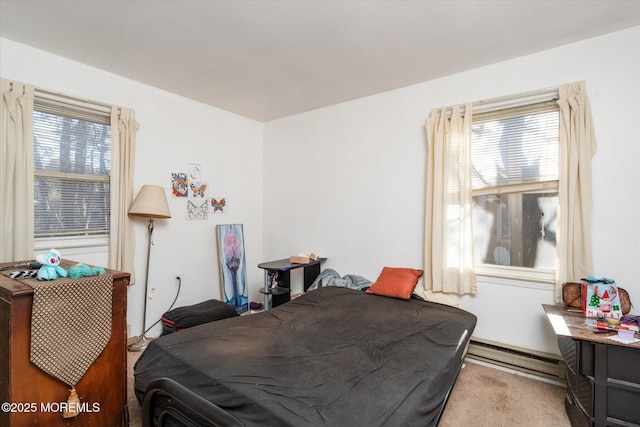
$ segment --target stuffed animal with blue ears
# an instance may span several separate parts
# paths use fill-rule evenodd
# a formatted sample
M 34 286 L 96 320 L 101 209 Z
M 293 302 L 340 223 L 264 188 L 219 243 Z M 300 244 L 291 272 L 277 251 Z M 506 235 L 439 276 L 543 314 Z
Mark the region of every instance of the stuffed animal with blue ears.
M 61 261 L 61 256 L 58 250 L 52 249 L 47 253 L 38 255 L 35 260 L 42 265 L 37 274 L 37 280 L 54 280 L 60 277 L 67 277 L 68 275 L 67 271 L 59 265 Z

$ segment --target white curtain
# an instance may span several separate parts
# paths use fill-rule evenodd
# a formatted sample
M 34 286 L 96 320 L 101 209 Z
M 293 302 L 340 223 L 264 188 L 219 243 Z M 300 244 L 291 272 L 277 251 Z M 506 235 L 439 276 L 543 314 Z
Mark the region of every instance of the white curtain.
M 0 120 L 1 139 L 0 144 L 0 262 L 30 260 L 34 258 L 34 205 L 33 140 L 33 117 L 34 87 L 18 82 L 1 79 L 2 102 Z
M 578 281 L 583 277 L 594 273 L 593 266 L 591 231 L 592 213 L 592 193 L 591 162 L 597 148 L 589 101 L 586 94 L 584 81 L 563 85 L 559 88 L 560 132 L 561 165 L 559 184 L 559 207 L 558 220 L 556 284 L 556 301 L 561 302 L 561 284 L 567 281 Z
M 427 120 L 427 156 L 425 241 L 424 286 L 426 290 L 459 295 L 476 293 L 476 280 L 474 270 L 472 217 L 471 166 L 471 141 L 472 103 L 464 106 L 456 106 L 450 109 L 438 109 L 431 112 Z
M 112 107 L 111 118 L 112 140 L 111 203 L 111 221 L 109 267 L 116 270 L 125 271 L 131 274 L 130 284 L 135 283 L 135 274 L 133 262 L 135 243 L 133 225 L 128 215 L 128 210 L 133 201 L 133 178 L 135 155 L 136 132 L 138 128 L 138 124 L 135 119 L 135 113 L 132 109 Z

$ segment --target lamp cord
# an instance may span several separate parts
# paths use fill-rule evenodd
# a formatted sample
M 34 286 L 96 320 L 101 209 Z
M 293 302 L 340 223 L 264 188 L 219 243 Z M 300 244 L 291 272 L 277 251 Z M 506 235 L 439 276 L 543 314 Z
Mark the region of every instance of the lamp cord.
M 180 292 L 181 284 L 181 280 L 180 276 L 175 277 L 178 281 L 178 289 L 175 297 L 172 303 L 167 311 L 171 310 L 175 304 L 178 298 Z M 143 335 L 147 335 L 145 334 L 162 320 L 160 318 L 148 328 L 143 332 Z

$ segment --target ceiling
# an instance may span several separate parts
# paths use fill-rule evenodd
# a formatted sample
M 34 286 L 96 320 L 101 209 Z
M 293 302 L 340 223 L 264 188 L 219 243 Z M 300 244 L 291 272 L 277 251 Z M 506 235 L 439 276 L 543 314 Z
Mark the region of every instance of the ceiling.
M 267 121 L 394 89 L 635 26 L 640 25 L 640 1 L 601 0 L 597 1 L 560 0 L 393 1 L 263 1 L 73 0 L 0 0 L 0 36 L 211 105 L 259 121 Z

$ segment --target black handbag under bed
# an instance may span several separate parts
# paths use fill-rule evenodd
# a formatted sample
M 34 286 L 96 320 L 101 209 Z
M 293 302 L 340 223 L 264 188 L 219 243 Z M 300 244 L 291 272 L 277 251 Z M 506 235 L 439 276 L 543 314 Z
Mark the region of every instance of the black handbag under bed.
M 163 314 L 162 319 L 163 326 L 162 335 L 166 335 L 175 332 L 201 324 L 215 321 L 231 317 L 239 316 L 237 311 L 230 305 L 221 301 L 213 299 L 189 306 L 181 307 L 171 310 Z

